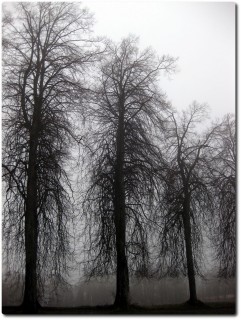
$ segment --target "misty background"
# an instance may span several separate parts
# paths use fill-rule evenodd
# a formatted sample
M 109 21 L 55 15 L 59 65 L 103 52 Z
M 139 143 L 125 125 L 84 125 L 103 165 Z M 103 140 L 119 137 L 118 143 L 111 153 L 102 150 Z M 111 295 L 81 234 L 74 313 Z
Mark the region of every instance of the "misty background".
M 167 99 L 179 112 L 196 100 L 202 103 L 207 103 L 210 108 L 210 121 L 221 118 L 227 113 L 235 113 L 235 3 L 189 3 L 149 1 L 95 1 L 89 0 L 81 2 L 81 7 L 87 7 L 94 16 L 95 22 L 93 29 L 95 35 L 106 36 L 115 41 L 119 41 L 130 34 L 138 35 L 140 48 L 152 47 L 158 55 L 169 54 L 178 59 L 177 64 L 177 71 L 171 76 L 161 77 L 159 82 L 161 90 L 167 95 Z M 115 295 L 115 276 L 87 280 L 84 276 L 82 263 L 83 255 L 83 240 L 80 235 L 77 241 L 73 241 L 72 245 L 75 250 L 75 257 L 79 264 L 69 265 L 73 268 L 66 279 L 67 283 L 56 290 L 51 282 L 46 286 L 43 300 L 40 302 L 45 306 L 66 306 L 73 307 L 83 305 L 103 305 L 113 303 Z M 188 299 L 188 282 L 187 277 L 183 278 L 145 279 L 132 277 L 130 283 L 130 296 L 132 302 L 147 306 L 182 303 Z M 197 277 L 197 292 L 200 299 L 205 302 L 220 301 L 234 302 L 236 297 L 236 279 L 219 279 L 215 276 L 217 267 L 213 261 L 213 251 L 206 239 L 205 255 L 207 259 L 204 271 L 204 279 Z M 9 275 L 6 265 L 7 260 L 3 259 L 2 276 L 3 292 L 2 290 L 3 305 L 17 305 L 21 303 L 23 291 L 23 275 L 18 271 L 18 263 Z M 81 224 L 76 224 L 74 230 L 81 235 Z M 4 6 L 12 12 L 13 6 L 5 2 Z M 73 169 L 69 167 L 69 172 L 72 173 L 72 180 L 76 179 Z

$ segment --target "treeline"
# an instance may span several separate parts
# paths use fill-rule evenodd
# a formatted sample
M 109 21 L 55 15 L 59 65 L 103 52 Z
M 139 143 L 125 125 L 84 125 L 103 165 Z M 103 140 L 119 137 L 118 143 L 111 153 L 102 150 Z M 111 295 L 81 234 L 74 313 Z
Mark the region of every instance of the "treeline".
M 203 125 L 208 115 L 208 106 L 194 102 L 181 113 L 176 112 L 158 86 L 159 76 L 175 72 L 176 60 L 167 54 L 158 58 L 152 49 L 139 50 L 137 38 L 130 36 L 117 44 L 104 38 L 95 38 L 90 29 L 94 20 L 87 10 L 81 8 L 78 3 L 17 3 L 17 17 L 3 11 L 3 181 L 5 201 L 3 211 L 3 240 L 9 269 L 12 263 L 25 270 L 25 284 L 23 306 L 26 313 L 37 312 L 38 299 L 48 278 L 54 279 L 57 284 L 64 281 L 70 262 L 74 260 L 73 241 L 85 241 L 84 260 L 85 272 L 88 277 L 116 274 L 116 290 L 115 305 L 122 308 L 129 307 L 129 275 L 133 274 L 142 277 L 188 275 L 191 304 L 197 303 L 195 276 L 201 273 L 204 234 L 208 234 L 216 253 L 215 257 L 219 264 L 218 277 L 235 277 L 236 254 L 235 225 L 236 203 L 236 137 L 234 116 L 229 114 L 208 126 Z M 72 162 L 77 163 L 74 173 L 85 191 L 76 213 L 74 182 L 68 171 Z M 75 237 L 75 225 L 80 225 L 83 232 L 82 237 Z

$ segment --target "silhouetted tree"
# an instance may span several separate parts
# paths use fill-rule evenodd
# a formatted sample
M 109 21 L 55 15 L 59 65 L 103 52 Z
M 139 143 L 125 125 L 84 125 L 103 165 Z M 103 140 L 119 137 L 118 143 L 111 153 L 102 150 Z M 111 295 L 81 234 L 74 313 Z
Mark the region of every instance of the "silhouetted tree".
M 215 248 L 217 261 L 219 261 L 219 269 L 218 276 L 226 278 L 233 277 L 235 276 L 236 264 L 236 136 L 235 119 L 233 115 L 227 114 L 222 121 L 217 127 L 212 142 L 212 152 L 210 156 L 209 172 L 214 195 L 215 213 L 210 221 L 210 232 L 213 236 L 212 238 Z
M 19 3 L 17 7 L 18 17 L 13 18 L 13 22 L 8 21 L 6 33 L 9 40 L 4 52 L 3 81 L 3 123 L 4 131 L 3 142 L 3 177 L 6 188 L 6 201 L 4 207 L 4 225 L 3 230 L 4 238 L 10 254 L 15 254 L 25 263 L 25 285 L 23 306 L 26 313 L 33 313 L 37 311 L 37 288 L 46 277 L 53 276 L 61 281 L 63 273 L 67 271 L 66 259 L 71 252 L 69 242 L 69 228 L 71 224 L 70 183 L 65 170 L 65 164 L 68 159 L 69 149 L 73 135 L 72 115 L 80 105 L 83 92 L 83 74 L 85 65 L 92 60 L 93 53 L 88 36 L 89 29 L 92 23 L 91 17 L 86 10 L 80 8 L 77 4 L 42 2 L 38 3 Z
M 210 206 L 212 200 L 205 169 L 206 163 L 206 155 L 212 135 L 213 130 L 206 134 L 202 135 L 197 133 L 196 127 L 205 117 L 206 113 L 206 109 L 205 105 L 194 104 L 178 118 L 173 112 L 170 117 L 170 123 L 166 130 L 166 143 L 162 148 L 166 162 L 166 174 L 163 178 L 166 184 L 160 200 L 160 211 L 159 224 L 162 226 L 160 231 L 160 244 L 161 248 L 160 253 L 159 267 L 162 274 L 175 277 L 181 274 L 188 275 L 190 295 L 190 303 L 194 305 L 197 301 L 195 275 L 200 274 L 199 263 L 202 257 L 202 227 Z
M 129 301 L 129 278 L 128 261 L 130 266 L 134 266 L 145 275 L 148 269 L 147 263 L 148 259 L 147 232 L 149 219 L 148 215 L 151 205 L 153 191 L 157 183 L 156 179 L 159 154 L 154 144 L 155 126 L 163 126 L 163 114 L 169 108 L 164 97 L 157 89 L 157 82 L 160 71 L 171 72 L 174 67 L 174 60 L 168 56 L 158 59 L 150 49 L 139 52 L 136 38 L 129 37 L 117 45 L 109 42 L 107 55 L 102 63 L 91 111 L 89 118 L 93 125 L 93 133 L 90 145 L 92 150 L 91 159 L 93 166 L 91 180 L 91 186 L 87 193 L 85 204 L 85 212 L 88 217 L 91 239 L 89 240 L 91 245 L 90 253 L 94 255 L 89 260 L 94 264 L 91 275 L 104 273 L 109 271 L 116 272 L 116 289 L 115 306 L 126 307 Z

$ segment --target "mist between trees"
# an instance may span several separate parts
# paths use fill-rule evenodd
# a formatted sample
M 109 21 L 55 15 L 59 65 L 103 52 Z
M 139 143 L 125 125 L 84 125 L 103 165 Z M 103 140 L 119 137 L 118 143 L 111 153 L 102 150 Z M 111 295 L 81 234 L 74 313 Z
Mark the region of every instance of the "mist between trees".
M 59 286 L 54 292 L 50 282 L 46 285 L 44 298 L 40 302 L 42 306 L 53 307 L 59 306 L 70 307 L 108 305 L 113 304 L 115 297 L 115 291 L 116 285 L 115 277 L 103 277 L 99 278 L 94 278 L 89 281 L 80 281 L 76 284 L 63 287 Z M 132 303 L 147 307 L 152 307 L 162 305 L 182 303 L 188 299 L 189 292 L 187 279 L 182 277 L 176 278 L 165 277 L 159 280 L 143 278 L 134 279 L 130 281 L 130 296 Z M 208 280 L 197 278 L 197 290 L 198 296 L 204 303 L 217 302 L 235 302 L 236 283 L 234 278 L 227 280 L 212 278 L 209 276 Z M 22 291 L 23 283 L 14 288 L 11 282 L 11 277 L 7 277 L 3 284 L 3 305 L 19 305 L 22 301 Z
M 4 277 L 8 275 L 10 283 L 21 288 L 22 296 L 18 298 L 26 313 L 38 312 L 39 303 L 47 305 L 49 287 L 56 294 L 65 291 L 70 281 L 77 291 L 73 305 L 82 305 L 86 283 L 79 282 L 83 277 L 93 283 L 94 279 L 103 279 L 110 275 L 111 290 L 108 294 L 111 298 L 96 303 L 111 304 L 126 309 L 130 303 L 147 304 L 136 288 L 145 286 L 148 293 L 150 284 L 155 283 L 158 288 L 150 304 L 162 304 L 164 291 L 169 295 L 171 303 L 179 302 L 179 298 L 173 298 L 176 282 L 190 304 L 197 304 L 199 298 L 205 301 L 213 295 L 200 293 L 203 287 L 201 279 L 209 273 L 220 278 L 235 278 L 236 260 L 236 140 L 234 115 L 228 114 L 221 120 L 207 121 L 209 107 L 194 101 L 180 113 L 176 111 L 158 85 L 159 78 L 176 72 L 177 59 L 169 55 L 157 56 L 150 47 L 143 51 L 138 50 L 138 39 L 131 35 L 117 43 L 105 38 L 96 38 L 91 32 L 93 16 L 77 3 L 17 3 L 17 16 L 12 17 L 9 12 L 3 12 L 3 182 L 4 192 L 3 221 Z M 99 293 L 107 284 L 100 280 Z M 172 283 L 166 292 L 165 283 Z M 226 292 L 215 295 L 225 297 Z

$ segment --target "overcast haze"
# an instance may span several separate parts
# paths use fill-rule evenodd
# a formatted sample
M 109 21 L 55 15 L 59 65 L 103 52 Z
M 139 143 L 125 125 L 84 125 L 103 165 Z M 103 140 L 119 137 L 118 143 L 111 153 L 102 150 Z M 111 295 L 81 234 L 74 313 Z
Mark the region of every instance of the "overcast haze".
M 230 162 L 234 165 L 229 167 L 225 164 L 226 148 L 236 143 L 235 122 L 232 117 L 226 119 L 221 126 L 212 131 L 206 140 L 192 138 L 192 121 L 203 114 L 203 108 L 192 102 L 205 103 L 210 107 L 210 119 L 223 118 L 226 113 L 235 113 L 235 3 L 215 2 L 172 2 L 133 0 L 106 1 L 100 0 L 87 0 L 75 3 L 72 12 L 66 4 L 57 4 L 57 6 L 67 6 L 66 15 L 57 28 L 44 28 L 53 21 L 48 7 L 56 4 L 38 5 L 47 9 L 42 11 L 45 18 L 43 25 L 43 37 L 40 23 L 31 24 L 25 35 L 21 28 L 18 40 L 16 29 L 10 32 L 13 41 L 6 41 L 5 72 L 3 93 L 16 85 L 16 93 L 8 96 L 3 105 L 6 111 L 10 107 L 14 110 L 8 116 L 28 130 L 27 134 L 17 130 L 3 138 L 4 154 L 4 165 L 6 180 L 6 196 L 15 186 L 12 182 L 12 175 L 18 179 L 16 183 L 18 192 L 19 186 L 23 186 L 23 207 L 19 206 L 25 212 L 16 209 L 16 217 L 7 209 L 5 214 L 6 224 L 10 231 L 13 225 L 19 236 L 18 226 L 25 238 L 8 237 L 10 234 L 5 226 L 3 238 L 8 249 L 8 243 L 12 244 L 13 265 L 8 261 L 3 266 L 3 306 L 19 305 L 23 299 L 23 312 L 31 312 L 31 291 L 34 287 L 34 314 L 38 308 L 37 302 L 44 306 L 64 306 L 69 307 L 111 305 L 117 301 L 117 306 L 122 306 L 118 299 L 120 290 L 125 291 L 126 306 L 131 302 L 150 307 L 168 304 L 182 303 L 192 296 L 194 304 L 199 301 L 192 294 L 196 292 L 195 275 L 197 283 L 197 297 L 205 303 L 216 302 L 230 302 L 233 309 L 236 298 L 236 279 L 234 270 L 230 280 L 217 278 L 218 263 L 234 262 L 236 267 L 235 239 L 225 250 L 226 255 L 219 254 L 217 262 L 215 258 L 216 247 L 221 245 L 211 241 L 215 236 L 221 244 L 222 229 L 217 227 L 224 225 L 217 211 L 232 212 L 233 221 L 227 223 L 229 234 L 225 241 L 236 234 L 235 206 L 236 186 L 236 147 L 230 148 L 232 152 Z M 84 7 L 94 15 L 93 35 L 106 37 L 114 41 L 108 52 L 110 59 L 103 62 L 102 68 L 98 69 L 102 83 L 95 82 L 99 89 L 91 92 L 90 100 L 79 111 L 78 115 L 83 116 L 83 110 L 87 110 L 86 127 L 79 122 L 80 131 L 75 131 L 75 121 L 71 126 L 72 116 L 64 118 L 67 109 L 62 109 L 62 104 L 77 110 L 82 103 L 81 99 L 75 102 L 76 97 L 82 98 L 80 89 L 82 70 L 85 66 L 85 55 L 89 64 L 88 55 L 85 51 L 85 41 L 82 37 L 79 57 L 75 45 L 77 38 L 74 22 L 70 34 L 75 38 L 68 48 L 68 33 L 56 41 L 58 50 L 48 33 L 55 39 L 64 32 L 69 20 Z M 176 58 L 176 72 L 168 76 L 160 74 L 159 84 L 162 91 L 175 109 L 184 110 L 193 103 L 193 119 L 190 115 L 190 121 L 176 117 L 170 118 L 170 125 L 160 134 L 161 140 L 153 139 L 152 123 L 159 123 L 160 106 L 159 91 L 154 92 L 156 78 L 149 76 L 155 73 L 156 69 L 150 71 L 145 65 L 153 66 L 146 56 L 144 64 L 134 63 L 127 59 L 126 70 L 122 66 L 124 59 L 115 59 L 116 49 L 115 44 L 129 35 L 139 36 L 139 49 L 150 47 L 160 56 L 166 55 Z M 69 181 L 58 182 L 58 172 L 51 169 L 52 167 L 61 168 L 63 162 L 67 169 L 63 166 L 63 173 L 71 171 L 70 180 L 73 191 L 73 206 L 76 210 L 72 216 L 72 207 L 60 210 L 64 201 L 68 202 L 58 190 L 66 189 L 66 195 L 69 190 L 66 186 Z M 219 205 L 219 195 L 226 190 L 217 178 L 228 175 L 230 169 L 233 197 L 224 201 L 227 206 Z M 65 144 L 56 143 L 68 138 L 68 134 L 81 145 L 82 126 L 84 142 L 88 149 L 80 147 L 81 152 L 77 154 L 74 144 L 67 148 L 70 140 L 66 143 L 66 154 L 73 154 L 72 163 L 65 157 Z M 41 291 L 39 284 L 29 285 L 32 271 L 36 272 L 36 261 L 41 266 L 37 281 L 42 281 L 42 274 L 44 286 L 43 296 L 38 301 L 37 290 Z M 15 258 L 15 250 L 20 242 L 23 250 L 21 263 L 29 253 L 32 260 L 32 270 L 26 262 L 18 268 Z M 66 278 L 70 285 L 62 284 L 62 262 L 59 258 L 62 254 L 68 256 L 67 266 L 72 268 Z M 58 201 L 53 198 L 53 206 L 46 209 L 42 204 L 53 189 Z M 4 4 L 13 16 L 13 21 L 18 24 L 16 16 L 20 11 L 10 2 Z M 16 152 L 25 142 L 27 146 L 36 145 L 36 150 L 32 161 L 31 148 L 24 147 L 21 156 Z M 31 226 L 31 218 L 34 214 L 37 222 L 33 227 L 35 233 L 31 239 L 30 229 L 26 233 L 27 226 Z M 194 266 L 190 266 L 190 259 L 192 264 L 196 263 L 205 276 L 205 280 L 198 277 Z M 150 263 L 145 264 L 144 258 L 150 244 Z M 40 103 L 37 102 L 35 86 L 39 81 Z M 5 121 L 5 133 L 11 132 L 11 123 Z M 111 81 L 117 73 L 119 89 L 115 91 L 116 83 Z M 93 279 L 89 282 L 85 282 L 87 273 L 91 274 L 93 268 Z M 143 267 L 136 258 L 144 252 Z M 52 179 L 57 186 L 56 190 L 46 184 Z M 102 278 L 102 266 L 104 271 L 108 271 L 111 276 Z M 141 248 L 141 254 L 132 250 L 136 244 Z M 165 259 L 169 259 L 169 248 L 171 259 L 175 262 L 169 266 Z M 53 121 L 52 112 L 62 116 Z M 179 232 L 182 227 L 184 232 L 179 244 Z M 153 213 L 154 223 L 145 215 Z M 224 143 L 226 133 L 230 135 L 230 141 Z M 13 148 L 10 144 L 12 137 L 17 141 Z M 199 245 L 203 252 L 203 257 L 199 260 Z M 56 223 L 57 236 L 51 231 Z M 55 154 L 63 154 L 63 159 L 55 158 Z M 162 249 L 162 243 L 168 243 L 168 249 Z M 119 264 L 120 258 L 125 258 L 124 266 Z M 123 250 L 119 250 L 118 243 L 124 243 Z M 60 283 L 59 288 L 54 290 L 55 281 Z M 71 255 L 74 245 L 76 261 Z M 37 22 L 39 8 L 35 4 Z M 130 301 L 126 293 L 130 285 Z M 95 128 L 91 128 L 90 122 L 98 124 Z M 62 225 L 68 226 L 66 230 L 58 229 Z M 143 240 L 142 232 L 147 234 L 147 240 Z M 13 208 L 19 203 L 13 198 Z M 46 219 L 45 209 L 52 219 Z M 198 260 L 192 260 L 191 244 L 193 248 L 193 256 Z M 46 229 L 45 218 L 51 227 Z M 35 189 L 35 197 L 31 197 L 31 191 Z M 127 227 L 123 228 L 128 213 Z M 66 234 L 70 234 L 70 249 L 69 244 Z M 39 74 L 43 74 L 42 83 L 39 79 Z M 42 175 L 48 179 L 43 184 Z M 179 229 L 174 229 L 180 219 Z M 32 29 L 39 36 L 31 35 Z M 8 57 L 14 57 L 13 61 L 8 62 Z M 44 245 L 48 240 L 50 244 L 48 248 Z M 192 190 L 188 192 L 181 194 L 182 190 Z M 55 211 L 60 219 L 55 220 Z M 62 224 L 62 215 L 67 219 Z M 162 281 L 159 278 L 167 271 Z M 154 278 L 145 279 L 146 274 Z M 126 82 L 122 80 L 127 72 Z M 151 121 L 145 121 L 147 114 Z M 32 169 L 35 174 L 30 175 L 32 162 Z M 62 237 L 67 249 L 61 243 Z M 177 279 L 170 278 L 174 275 L 178 275 Z M 75 156 L 79 164 L 75 166 Z M 187 171 L 187 179 L 182 178 Z M 69 224 L 74 220 L 74 228 Z M 112 271 L 112 258 L 115 266 Z M 12 268 L 11 274 L 6 267 Z M 80 78 L 75 79 L 79 71 Z M 74 75 L 71 82 L 68 77 Z M 21 174 L 18 178 L 18 166 Z M 37 200 L 40 204 L 37 212 Z M 189 230 L 186 224 L 189 218 Z M 23 225 L 17 221 L 26 221 Z M 140 227 L 140 245 L 138 237 Z M 172 246 L 176 241 L 179 246 Z M 88 260 L 94 261 L 92 266 Z M 106 205 L 100 205 L 102 200 Z M 200 241 L 203 235 L 204 243 Z M 12 285 L 17 283 L 17 289 Z M 64 73 L 59 72 L 63 67 Z M 183 274 L 189 275 L 184 279 Z M 52 166 L 55 160 L 57 165 Z M 137 240 L 134 235 L 137 231 Z M 114 246 L 113 252 L 109 249 Z M 190 185 L 185 184 L 190 180 Z M 173 222 L 170 228 L 171 218 Z M 174 237 L 168 237 L 173 233 Z M 194 178 L 190 179 L 192 173 Z M 87 37 L 87 33 L 82 36 Z
M 110 38 L 117 41 L 131 33 L 140 37 L 140 46 L 144 48 L 150 45 L 159 55 L 168 54 L 179 58 L 177 65 L 178 72 L 169 79 L 161 77 L 160 84 L 163 91 L 167 93 L 168 99 L 176 109 L 184 109 L 194 100 L 203 103 L 207 103 L 211 108 L 211 118 L 221 117 L 228 112 L 235 113 L 235 3 L 230 3 L 212 2 L 212 3 L 144 1 L 94 1 L 88 0 L 81 3 L 94 13 L 96 22 L 94 27 L 95 35 L 105 35 Z

